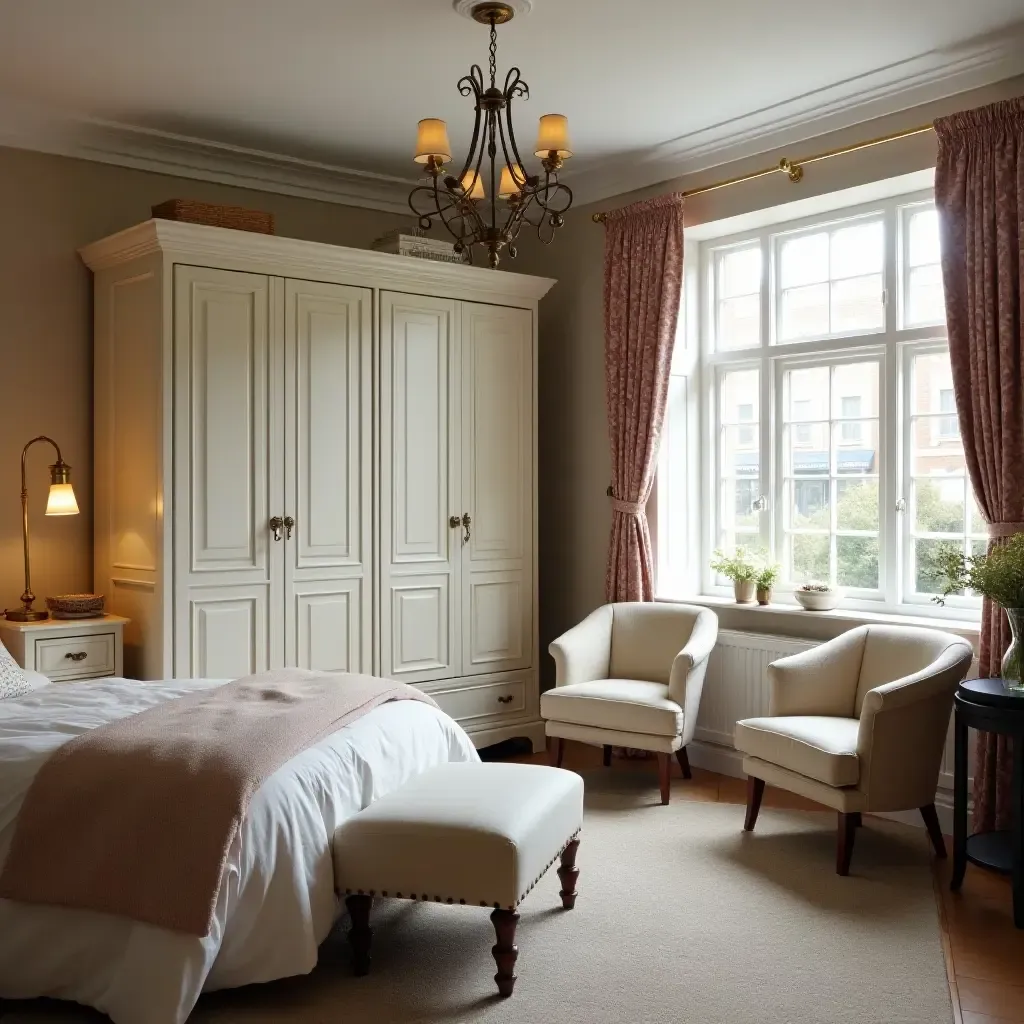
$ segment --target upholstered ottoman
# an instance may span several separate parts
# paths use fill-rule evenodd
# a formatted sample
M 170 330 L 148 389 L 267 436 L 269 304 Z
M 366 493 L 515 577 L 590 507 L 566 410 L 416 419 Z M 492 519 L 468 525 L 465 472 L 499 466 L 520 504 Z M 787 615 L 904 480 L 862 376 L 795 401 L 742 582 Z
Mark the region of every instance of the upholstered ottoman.
M 344 823 L 334 835 L 335 884 L 345 897 L 351 920 L 350 938 L 355 974 L 365 975 L 370 968 L 370 911 L 374 897 L 395 898 L 490 907 L 497 940 L 492 950 L 498 969 L 495 979 L 501 996 L 511 996 L 515 981 L 517 907 L 559 856 L 562 907 L 569 910 L 575 903 L 578 872 L 575 863 L 583 817 L 583 780 L 575 773 L 547 766 L 486 763 L 454 763 L 440 766 L 421 774 Z

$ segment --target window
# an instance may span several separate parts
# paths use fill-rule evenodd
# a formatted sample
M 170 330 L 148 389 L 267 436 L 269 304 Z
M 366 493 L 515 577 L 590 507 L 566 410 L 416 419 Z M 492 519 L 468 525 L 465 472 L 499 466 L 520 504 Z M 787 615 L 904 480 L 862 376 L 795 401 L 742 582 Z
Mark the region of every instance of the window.
M 966 552 L 984 551 L 987 530 L 973 500 L 959 430 L 945 330 L 937 216 L 930 196 L 920 194 L 838 212 L 827 218 L 783 223 L 731 237 L 703 241 L 688 273 L 684 354 L 673 362 L 673 393 L 687 398 L 670 404 L 658 495 L 671 491 L 673 505 L 658 508 L 659 593 L 679 597 L 697 587 L 705 593 L 729 593 L 707 567 L 714 547 L 762 549 L 782 566 L 779 594 L 807 580 L 823 580 L 845 588 L 848 606 L 886 610 L 961 614 L 980 605 L 974 594 L 953 595 L 946 612 L 933 604 L 935 555 L 941 545 L 952 544 Z
M 939 411 L 952 414 L 940 417 L 938 421 L 938 435 L 942 440 L 959 439 L 959 427 L 956 413 L 954 393 L 952 388 L 941 388 L 939 392 Z

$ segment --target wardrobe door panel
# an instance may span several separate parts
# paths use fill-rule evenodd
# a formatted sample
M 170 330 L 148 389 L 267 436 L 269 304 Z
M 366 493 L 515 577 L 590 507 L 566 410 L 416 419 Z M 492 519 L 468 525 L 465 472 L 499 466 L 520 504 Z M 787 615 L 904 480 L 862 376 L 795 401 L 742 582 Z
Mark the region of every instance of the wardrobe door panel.
M 280 282 L 262 275 L 179 265 L 175 267 L 175 489 L 174 493 L 175 625 L 175 675 L 184 676 L 212 672 L 219 677 L 230 667 L 258 670 L 282 663 L 282 622 L 271 610 L 281 606 L 281 551 L 267 524 L 282 503 L 280 388 L 282 340 Z M 224 626 L 224 641 L 218 641 L 215 623 Z
M 372 293 L 369 289 L 293 280 L 285 281 L 285 519 L 286 664 L 336 671 L 368 672 L 372 670 L 371 594 L 367 569 L 371 559 L 372 515 Z
M 413 683 L 459 674 L 458 622 L 453 577 L 457 570 L 460 526 L 452 527 L 450 517 L 459 515 L 457 452 L 453 435 L 458 395 L 449 385 L 458 345 L 453 301 L 386 292 L 381 297 L 380 523 L 381 571 L 380 588 L 381 674 Z
M 533 351 L 532 316 L 529 310 L 464 303 L 462 307 L 462 513 L 470 517 L 469 539 L 463 534 L 461 565 L 463 621 L 463 675 L 530 667 L 532 656 L 533 587 L 532 583 L 533 453 Z

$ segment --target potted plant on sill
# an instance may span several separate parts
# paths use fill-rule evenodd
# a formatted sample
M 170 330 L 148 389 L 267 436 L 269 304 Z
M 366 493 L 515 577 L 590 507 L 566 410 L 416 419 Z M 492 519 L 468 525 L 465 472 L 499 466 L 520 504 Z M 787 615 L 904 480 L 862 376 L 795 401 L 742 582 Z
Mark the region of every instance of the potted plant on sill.
M 735 599 L 738 604 L 751 604 L 755 599 L 756 583 L 762 567 L 754 554 L 740 546 L 730 556 L 720 549 L 716 549 L 711 564 L 712 569 L 733 582 Z
M 842 597 L 842 592 L 837 588 L 827 583 L 816 581 L 807 581 L 794 589 L 794 596 L 797 601 L 806 611 L 830 611 L 837 607 Z
M 927 574 L 940 582 L 943 591 L 933 599 L 940 605 L 951 595 L 969 590 L 986 597 L 1005 611 L 1010 625 L 1011 642 L 1001 661 L 1001 675 L 1008 690 L 1024 698 L 1022 637 L 1024 639 L 1024 533 L 1018 533 L 1003 544 L 997 545 L 986 554 L 968 555 L 954 545 L 944 545 L 936 552 L 933 570 Z
M 773 587 L 777 583 L 780 573 L 780 566 L 776 564 L 770 564 L 762 567 L 756 579 L 756 597 L 758 605 L 765 606 L 770 605 L 773 595 Z

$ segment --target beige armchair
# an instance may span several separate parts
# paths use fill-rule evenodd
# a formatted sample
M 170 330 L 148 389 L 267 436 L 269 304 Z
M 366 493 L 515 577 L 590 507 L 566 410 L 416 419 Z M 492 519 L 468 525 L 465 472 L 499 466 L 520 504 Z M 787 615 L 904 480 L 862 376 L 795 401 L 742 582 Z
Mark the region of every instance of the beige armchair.
M 604 747 L 604 765 L 609 766 L 613 744 L 652 751 L 658 755 L 662 804 L 670 803 L 671 758 L 674 752 L 685 778 L 691 778 L 686 746 L 693 737 L 708 658 L 717 638 L 717 616 L 707 609 L 680 604 L 611 603 L 601 607 L 549 645 L 556 664 L 556 687 L 542 694 L 540 712 L 545 722 L 552 764 L 560 766 L 566 738 Z
M 933 800 L 956 687 L 969 670 L 974 652 L 969 642 L 953 634 L 924 628 L 874 625 L 855 628 L 808 651 L 778 661 L 769 666 L 770 697 L 769 716 L 739 721 L 735 728 L 735 746 L 744 754 L 743 767 L 749 778 L 745 830 L 753 831 L 766 782 L 838 810 L 837 874 L 848 875 L 855 834 L 863 813 L 920 809 L 937 857 L 945 857 L 945 848 Z

